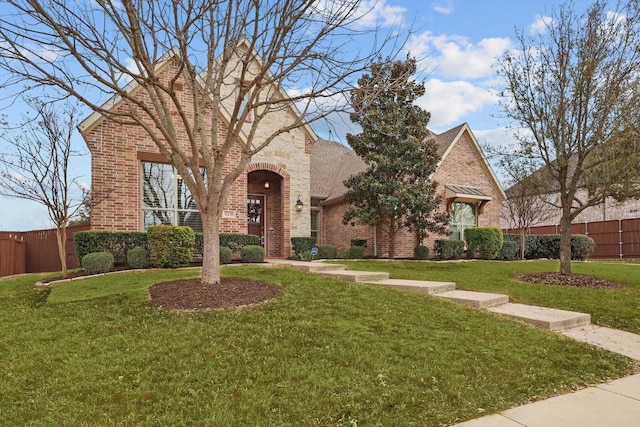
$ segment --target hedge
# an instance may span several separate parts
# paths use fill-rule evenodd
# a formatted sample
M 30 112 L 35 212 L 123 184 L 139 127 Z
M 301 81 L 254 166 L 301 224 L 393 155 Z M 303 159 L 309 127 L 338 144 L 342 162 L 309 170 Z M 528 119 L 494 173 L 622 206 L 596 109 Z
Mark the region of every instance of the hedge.
M 144 248 L 133 248 L 127 251 L 127 264 L 130 268 L 135 269 L 146 269 L 149 265 L 149 251 Z
M 347 252 L 347 258 L 350 259 L 360 259 L 364 258 L 365 247 L 364 246 L 352 245 Z
M 74 244 L 78 260 L 82 260 L 84 256 L 90 253 L 101 252 L 107 252 L 113 254 L 115 265 L 124 265 L 127 261 L 127 251 L 137 247 L 149 249 L 147 233 L 143 232 L 118 232 L 96 231 L 81 231 L 74 234 Z
M 514 241 L 505 239 L 503 243 L 502 247 L 496 258 L 502 260 L 514 260 L 519 258 L 520 246 L 519 242 Z
M 547 258 L 554 259 L 558 259 L 560 250 L 560 235 L 525 235 L 525 259 L 532 259 Z M 571 250 L 572 254 L 571 258 L 574 260 L 587 260 L 593 251 L 596 243 L 589 236 L 582 234 L 577 234 L 571 236 Z M 505 235 L 505 240 L 516 242 L 519 249 L 520 245 L 520 235 Z
M 464 242 L 460 240 L 436 240 L 434 246 L 434 250 L 437 259 L 461 259 L 464 252 Z
M 187 226 L 171 226 L 162 225 L 149 227 L 147 231 L 151 252 L 155 259 L 157 266 L 164 268 L 175 268 L 188 266 L 192 261 L 195 242 L 195 234 L 192 228 Z
M 318 246 L 318 258 L 321 259 L 333 259 L 337 258 L 337 248 L 332 245 L 324 244 Z
M 260 245 L 260 240 L 259 236 L 246 234 L 240 234 L 220 233 L 219 238 L 219 243 L 220 247 L 227 247 L 231 249 L 233 253 L 239 253 L 242 248 L 247 245 Z M 199 233 L 195 233 L 195 246 L 194 250 L 196 253 L 203 254 L 203 233 L 197 232 Z

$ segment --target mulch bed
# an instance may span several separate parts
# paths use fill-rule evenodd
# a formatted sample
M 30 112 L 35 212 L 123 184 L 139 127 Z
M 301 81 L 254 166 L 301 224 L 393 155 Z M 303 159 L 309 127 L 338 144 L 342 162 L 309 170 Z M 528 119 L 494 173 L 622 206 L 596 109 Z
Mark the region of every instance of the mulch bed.
M 251 279 L 231 277 L 223 277 L 220 284 L 212 285 L 204 285 L 199 278 L 179 280 L 155 284 L 149 288 L 152 304 L 166 309 L 185 310 L 220 309 L 225 309 L 255 304 L 274 298 L 282 294 L 281 288 L 275 285 Z
M 563 275 L 556 272 L 546 272 L 544 273 L 540 273 L 524 274 L 516 276 L 518 280 L 530 283 L 579 287 L 612 289 L 625 287 L 618 283 L 617 283 L 587 275 L 579 274 Z

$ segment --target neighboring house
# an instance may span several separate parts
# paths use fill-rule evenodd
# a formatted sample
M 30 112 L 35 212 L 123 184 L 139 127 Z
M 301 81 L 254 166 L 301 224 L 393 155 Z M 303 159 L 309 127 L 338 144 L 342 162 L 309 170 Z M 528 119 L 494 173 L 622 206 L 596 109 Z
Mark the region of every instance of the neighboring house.
M 388 243 L 383 235 L 375 228 L 342 224 L 342 215 L 346 209 L 343 181 L 352 174 L 362 171 L 366 165 L 349 148 L 337 143 L 320 140 L 308 125 L 279 136 L 253 158 L 252 162 L 234 184 L 221 221 L 221 233 L 248 233 L 260 236 L 268 257 L 284 258 L 292 255 L 291 237 L 314 235 L 320 244 L 332 244 L 343 250 L 349 247 L 351 239 L 367 239 L 369 254 L 385 257 L 388 252 Z M 79 128 L 91 152 L 92 166 L 92 192 L 99 203 L 92 207 L 91 226 L 93 230 L 120 231 L 139 231 L 158 224 L 189 225 L 197 231 L 202 231 L 201 218 L 189 192 L 167 158 L 160 154 L 156 146 L 139 126 L 119 124 L 95 112 L 80 124 Z M 438 143 L 441 160 L 433 177 L 439 184 L 438 193 L 444 200 L 442 207 L 452 214 L 451 238 L 461 239 L 467 226 L 498 226 L 504 194 L 468 125 L 464 124 L 441 134 L 432 136 Z M 417 243 L 415 235 L 405 230 L 397 236 L 396 249 L 398 257 L 411 257 Z M 289 111 L 277 112 L 262 122 L 268 135 L 270 126 L 278 126 L 283 120 L 299 113 L 293 106 Z M 169 57 L 157 65 L 160 75 L 170 75 L 175 64 Z M 111 109 L 127 108 L 115 97 L 104 104 Z M 144 98 L 147 94 L 133 83 L 127 89 Z M 428 241 L 420 243 L 433 247 L 433 240 L 447 236 L 429 236 Z M 220 117 L 221 132 L 226 132 L 225 117 Z M 183 81 L 176 81 L 174 87 L 182 88 Z M 191 92 L 185 88 L 183 96 L 188 97 Z
M 431 235 L 423 242 L 418 242 L 415 234 L 405 230 L 397 234 L 396 247 L 396 257 L 411 257 L 416 246 L 420 244 L 433 248 L 434 241 L 438 239 L 463 239 L 465 228 L 479 226 L 499 226 L 503 201 L 506 197 L 496 177 L 481 150 L 469 126 L 465 123 L 443 133 L 430 135 L 438 145 L 438 152 L 441 158 L 432 179 L 438 182 L 437 194 L 443 199 L 442 209 L 450 213 L 450 236 Z M 367 255 L 388 257 L 388 236 L 378 228 L 359 225 L 342 225 L 342 216 L 349 206 L 344 197 L 346 190 L 343 181 L 351 175 L 366 170 L 366 164 L 352 150 L 338 143 L 320 140 L 313 145 L 311 156 L 311 198 L 312 232 L 320 242 L 335 245 L 340 250 L 348 249 L 351 239 L 367 239 Z

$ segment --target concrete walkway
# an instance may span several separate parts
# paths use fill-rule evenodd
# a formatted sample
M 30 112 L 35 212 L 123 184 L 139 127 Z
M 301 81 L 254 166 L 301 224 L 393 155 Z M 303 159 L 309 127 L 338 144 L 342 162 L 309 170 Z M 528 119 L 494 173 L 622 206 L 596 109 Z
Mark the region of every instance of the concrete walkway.
M 346 270 L 344 265 L 313 262 L 304 262 L 284 260 L 269 260 L 272 264 L 286 265 L 304 271 L 338 277 L 346 280 L 396 288 L 441 297 L 477 308 L 484 309 L 566 335 L 570 337 L 640 361 L 640 335 L 602 327 L 591 324 L 589 314 L 511 303 L 506 295 L 457 290 L 454 283 L 391 279 L 388 273 L 354 271 Z M 625 427 L 640 427 L 640 374 L 638 374 L 522 406 L 459 424 L 454 427 L 602 427 L 606 426 Z

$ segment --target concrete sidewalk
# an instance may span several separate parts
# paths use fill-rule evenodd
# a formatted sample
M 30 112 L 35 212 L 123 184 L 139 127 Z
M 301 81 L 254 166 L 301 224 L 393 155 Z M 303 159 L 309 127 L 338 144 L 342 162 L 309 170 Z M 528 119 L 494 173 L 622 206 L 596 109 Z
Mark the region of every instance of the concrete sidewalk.
M 640 427 L 640 374 L 638 374 L 574 392 L 507 410 L 500 413 L 472 420 L 456 425 L 455 427 L 605 427 Z
M 505 295 L 455 290 L 455 283 L 447 283 L 391 279 L 388 274 L 345 270 L 344 265 L 301 262 L 282 260 L 272 260 L 273 264 L 287 265 L 300 270 L 333 276 L 346 280 L 392 287 L 442 297 L 477 308 L 485 309 L 530 323 L 539 327 L 549 329 L 573 338 L 640 361 L 640 335 L 590 324 L 590 315 L 540 307 L 509 303 Z M 453 427 L 640 427 L 640 373 L 567 394 L 543 400 L 458 424 Z

